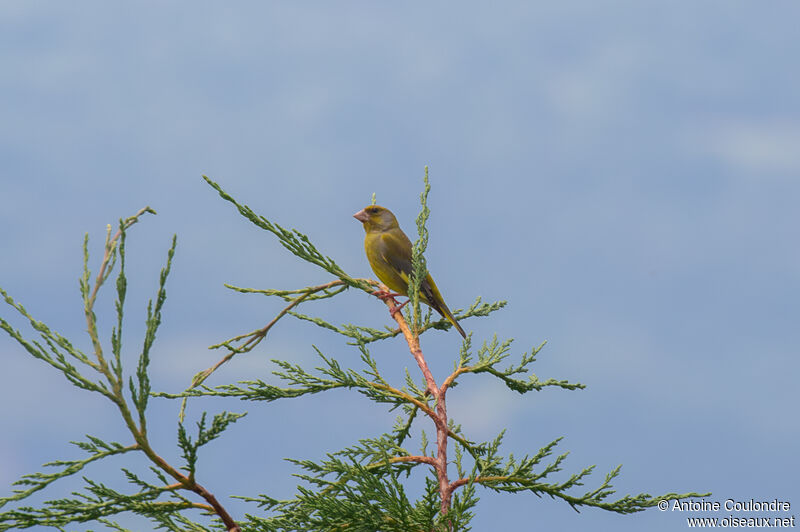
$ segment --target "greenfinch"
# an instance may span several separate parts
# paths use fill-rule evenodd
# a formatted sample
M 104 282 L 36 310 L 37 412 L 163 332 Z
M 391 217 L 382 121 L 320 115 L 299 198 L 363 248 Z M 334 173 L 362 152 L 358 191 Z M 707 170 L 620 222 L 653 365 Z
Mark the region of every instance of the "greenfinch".
M 369 205 L 352 216 L 362 223 L 366 233 L 365 240 L 365 250 L 370 266 L 381 282 L 400 295 L 407 296 L 410 276 L 412 272 L 412 243 L 400 227 L 394 214 L 383 206 Z M 421 284 L 419 293 L 420 301 L 430 306 L 446 319 L 466 338 L 466 334 L 445 303 L 432 277 L 429 273 Z M 399 307 L 392 312 L 398 311 Z

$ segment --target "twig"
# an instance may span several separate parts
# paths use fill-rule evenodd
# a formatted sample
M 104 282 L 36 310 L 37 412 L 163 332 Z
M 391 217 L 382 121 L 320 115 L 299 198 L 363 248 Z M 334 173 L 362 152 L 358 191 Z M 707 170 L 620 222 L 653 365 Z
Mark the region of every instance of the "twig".
M 400 456 L 394 457 L 387 461 L 391 463 L 406 462 L 411 462 L 424 463 L 435 466 L 436 462 L 435 458 L 427 456 Z M 380 463 L 370 464 L 371 465 L 379 465 Z
M 194 376 L 190 385 L 188 391 L 200 385 L 221 366 L 229 361 L 237 354 L 250 351 L 262 341 L 273 326 L 283 317 L 312 294 L 327 289 L 345 284 L 342 280 L 338 280 L 305 289 L 295 293 L 301 293 L 300 297 L 295 298 L 274 317 L 267 325 L 253 332 L 237 336 L 222 343 L 211 346 L 213 348 L 225 347 L 230 351 L 212 366 Z M 188 397 L 183 397 L 179 414 L 180 422 L 184 420 Z M 230 343 L 244 339 L 248 339 L 237 347 L 232 347 Z
M 123 227 L 119 228 L 113 237 L 109 240 L 107 236 L 104 255 L 99 272 L 95 280 L 95 285 L 89 300 L 89 306 L 93 306 L 100 287 L 106 279 L 105 271 L 116 248 L 115 243 L 120 237 L 124 228 L 125 230 L 137 222 L 139 217 L 145 213 L 158 214 L 151 207 L 147 206 L 138 211 L 136 214 L 126 219 L 123 223 Z M 109 227 L 109 236 L 110 234 L 110 225 Z
M 301 293 L 299 297 L 290 300 L 290 303 L 284 308 L 265 326 L 255 331 L 237 336 L 219 344 L 211 346 L 212 349 L 222 347 L 227 348 L 230 352 L 212 366 L 196 375 L 193 379 L 189 389 L 194 388 L 201 384 L 222 365 L 230 360 L 237 354 L 250 351 L 263 340 L 271 328 L 283 317 L 312 294 L 337 286 L 347 285 L 343 280 L 336 280 L 320 285 L 311 287 L 301 290 L 288 291 L 294 293 Z M 229 344 L 244 339 L 248 339 L 238 347 L 233 347 Z
M 108 377 L 110 384 L 114 387 L 122 386 L 111 375 L 103 355 L 102 347 L 99 340 L 93 308 L 100 286 L 104 283 L 108 275 L 106 271 L 109 264 L 115 256 L 116 242 L 121 236 L 123 231 L 138 221 L 139 217 L 146 213 L 156 214 L 155 210 L 146 206 L 124 221 L 112 238 L 111 235 L 111 226 L 108 225 L 103 259 L 90 296 L 84 300 L 84 310 L 88 330 L 99 365 L 99 368 L 92 364 L 93 367 Z M 88 285 L 88 267 L 85 262 L 84 282 Z M 88 240 L 88 233 L 86 234 L 85 247 Z

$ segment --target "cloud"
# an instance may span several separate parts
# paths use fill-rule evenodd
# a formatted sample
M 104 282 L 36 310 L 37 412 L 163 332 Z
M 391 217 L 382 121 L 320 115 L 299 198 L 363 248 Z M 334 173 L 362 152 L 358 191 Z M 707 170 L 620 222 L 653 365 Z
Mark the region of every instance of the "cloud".
M 701 149 L 727 165 L 742 170 L 748 175 L 760 177 L 773 176 L 777 174 L 786 174 L 800 171 L 800 124 L 788 122 L 770 122 L 745 122 L 728 124 L 714 127 L 698 141 Z
M 526 408 L 526 403 L 519 395 L 511 391 L 498 380 L 484 380 L 480 381 L 464 379 L 464 389 L 457 388 L 448 393 L 449 416 L 463 425 L 465 433 L 477 439 L 490 439 L 495 437 L 500 430 L 507 426 L 511 425 L 511 421 L 518 412 Z
M 635 87 L 645 62 L 641 52 L 627 42 L 613 42 L 586 51 L 585 57 L 575 58 L 553 67 L 553 71 L 544 82 L 546 95 L 550 104 L 563 118 L 579 121 L 591 120 L 604 123 L 616 119 L 620 108 L 624 108 L 629 102 L 631 90 Z

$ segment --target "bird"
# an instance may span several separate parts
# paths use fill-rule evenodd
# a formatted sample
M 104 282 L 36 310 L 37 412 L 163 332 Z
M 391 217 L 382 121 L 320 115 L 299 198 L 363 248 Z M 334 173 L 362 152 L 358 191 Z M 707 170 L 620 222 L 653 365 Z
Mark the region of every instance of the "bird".
M 364 243 L 368 262 L 380 281 L 397 294 L 375 293 L 381 297 L 388 297 L 392 295 L 408 296 L 409 279 L 412 273 L 412 243 L 400 227 L 394 214 L 387 208 L 377 205 L 369 205 L 352 216 L 362 223 L 366 233 Z M 420 286 L 419 296 L 421 301 L 435 310 L 454 326 L 465 339 L 466 334 L 447 306 L 430 273 L 429 273 Z M 409 301 L 392 310 L 393 315 Z

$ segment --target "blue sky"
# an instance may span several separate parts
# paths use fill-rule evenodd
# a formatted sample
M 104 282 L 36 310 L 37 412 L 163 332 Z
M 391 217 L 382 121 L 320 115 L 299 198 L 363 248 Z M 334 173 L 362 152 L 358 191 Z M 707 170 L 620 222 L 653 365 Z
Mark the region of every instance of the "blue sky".
M 149 204 L 160 214 L 143 220 L 129 234 L 128 350 L 135 358 L 147 298 L 151 297 L 173 232 L 178 235 L 178 247 L 153 364 L 155 389 L 175 391 L 218 358 L 206 346 L 263 325 L 281 308 L 278 302 L 228 292 L 222 285 L 292 288 L 328 281 L 325 273 L 295 262 L 273 238 L 242 219 L 199 178 L 206 173 L 234 196 L 281 225 L 299 228 L 352 275 L 369 276 L 360 225 L 350 217 L 376 194 L 412 236 L 425 164 L 431 168 L 429 267 L 451 308 L 467 307 L 477 296 L 510 304 L 491 318 L 464 322 L 478 343 L 497 335 L 514 338 L 516 355 L 547 339 L 535 368 L 538 375 L 584 382 L 585 391 L 550 390 L 522 397 L 484 378 L 468 378 L 450 397 L 450 413 L 474 439 L 488 439 L 507 427 L 506 451 L 522 456 L 563 435 L 560 451 L 571 450 L 566 472 L 597 463 L 593 485 L 620 462 L 619 493 L 713 491 L 712 500 L 782 499 L 800 505 L 792 473 L 797 471 L 800 284 L 800 75 L 795 27 L 800 8 L 792 2 L 587 2 L 380 6 L 373 3 L 143 3 L 133 6 L 10 1 L 0 5 L 0 249 L 0 285 L 37 317 L 87 347 L 77 288 L 83 233 L 90 232 L 96 265 L 106 225 Z M 198 400 L 193 411 L 248 410 L 249 414 L 201 456 L 200 472 L 217 495 L 266 493 L 288 498 L 296 485 L 284 457 L 313 458 L 390 429 L 394 416 L 350 392 L 267 405 Z M 0 487 L 51 459 L 77 456 L 67 443 L 88 434 L 127 442 L 113 408 L 73 388 L 6 338 L 0 340 Z M 579 514 L 558 501 L 483 492 L 473 529 L 683 530 L 685 514 L 651 511 L 629 517 L 588 509 Z M 345 364 L 358 365 L 358 354 L 338 338 L 304 323 L 284 321 L 257 350 L 230 363 L 212 384 L 269 376 L 271 357 L 314 365 L 312 343 Z M 349 293 L 333 304 L 308 309 L 335 321 L 381 326 L 389 321 L 383 306 L 365 295 Z M 153 437 L 166 456 L 175 457 L 175 403 L 153 402 Z M 423 346 L 438 376 L 449 369 L 460 345 L 457 333 L 432 333 Z M 377 346 L 373 353 L 398 380 L 413 362 L 400 342 Z M 113 482 L 121 462 L 88 471 L 91 476 Z M 111 327 L 111 298 L 99 299 L 101 326 Z M 52 499 L 80 485 L 64 480 L 45 495 Z M 232 500 L 234 515 L 257 510 Z

